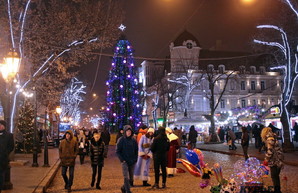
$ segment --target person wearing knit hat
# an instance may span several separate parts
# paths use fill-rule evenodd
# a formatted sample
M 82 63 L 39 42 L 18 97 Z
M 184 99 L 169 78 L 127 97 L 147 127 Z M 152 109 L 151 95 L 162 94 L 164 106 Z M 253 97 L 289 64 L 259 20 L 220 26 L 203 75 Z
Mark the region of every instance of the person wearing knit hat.
M 4 120 L 0 120 L 0 193 L 3 188 L 4 179 L 5 173 L 8 168 L 9 164 L 9 154 L 13 151 L 14 147 L 14 142 L 13 135 L 6 130 L 6 123 Z
M 167 127 L 166 130 L 167 138 L 169 139 L 170 143 L 170 148 L 167 154 L 167 171 L 168 177 L 173 177 L 176 172 L 176 165 L 177 151 L 179 148 L 178 136 L 173 133 L 171 128 Z
M 149 168 L 151 160 L 152 156 L 153 157 L 152 153 L 150 149 L 151 143 L 152 145 L 153 139 L 154 130 L 153 128 L 149 128 L 148 130 L 147 128 L 147 133 L 144 135 L 142 135 L 138 144 L 138 160 L 135 168 L 134 175 L 134 179 L 138 179 L 143 181 L 143 186 L 152 186 L 147 182 L 150 180 L 149 175 Z

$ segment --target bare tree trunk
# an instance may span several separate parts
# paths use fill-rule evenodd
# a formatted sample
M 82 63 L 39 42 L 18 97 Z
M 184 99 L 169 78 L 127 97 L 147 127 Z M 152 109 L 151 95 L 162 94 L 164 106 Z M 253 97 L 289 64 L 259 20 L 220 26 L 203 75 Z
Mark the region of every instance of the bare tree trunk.
M 291 142 L 290 133 L 290 124 L 289 126 L 290 120 L 289 115 L 287 109 L 288 108 L 284 105 L 280 105 L 282 106 L 282 111 L 280 119 L 281 122 L 283 127 L 283 150 L 285 151 L 289 151 L 294 149 L 294 146 L 292 140 Z

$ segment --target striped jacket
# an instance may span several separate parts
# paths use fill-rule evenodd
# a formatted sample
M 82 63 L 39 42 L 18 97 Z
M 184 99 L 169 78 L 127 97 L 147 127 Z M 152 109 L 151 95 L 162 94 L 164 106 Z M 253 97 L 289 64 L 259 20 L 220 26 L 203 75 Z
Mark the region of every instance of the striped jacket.
M 94 165 L 103 166 L 104 164 L 104 147 L 105 145 L 102 139 L 100 138 L 98 142 L 95 141 L 94 138 L 92 138 L 90 144 L 90 152 L 91 164 Z

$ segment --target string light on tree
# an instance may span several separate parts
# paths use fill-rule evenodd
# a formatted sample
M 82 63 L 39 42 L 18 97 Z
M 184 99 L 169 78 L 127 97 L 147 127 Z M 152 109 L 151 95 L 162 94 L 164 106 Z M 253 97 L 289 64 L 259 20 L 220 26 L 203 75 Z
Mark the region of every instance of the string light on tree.
M 107 96 L 107 122 L 112 130 L 117 130 L 128 124 L 132 126 L 135 131 L 141 124 L 141 108 L 139 104 L 138 80 L 137 78 L 135 65 L 134 64 L 133 51 L 132 47 L 129 42 L 125 37 L 121 37 L 115 47 L 114 56 L 112 60 L 111 67 L 109 74 L 109 80 L 105 83 L 108 87 Z M 125 30 L 125 26 L 122 25 L 118 28 L 121 30 Z

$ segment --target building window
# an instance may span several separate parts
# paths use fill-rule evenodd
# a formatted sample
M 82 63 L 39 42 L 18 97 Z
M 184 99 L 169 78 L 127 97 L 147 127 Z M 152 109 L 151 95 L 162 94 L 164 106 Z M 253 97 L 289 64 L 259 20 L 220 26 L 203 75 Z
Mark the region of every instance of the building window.
M 264 99 L 262 99 L 262 103 L 261 104 L 262 108 L 265 108 L 266 106 L 266 100 Z
M 192 49 L 193 46 L 191 42 L 190 44 L 189 41 L 186 45 L 186 46 L 188 49 Z
M 261 81 L 261 90 L 266 90 L 265 81 Z
M 256 88 L 256 86 L 255 81 L 251 81 L 251 90 L 255 90 Z
M 219 65 L 219 73 L 223 74 L 225 70 L 225 66 L 223 65 Z
M 210 64 L 207 66 L 207 72 L 213 72 L 214 70 L 214 65 Z
M 246 101 L 247 100 L 243 99 L 241 101 L 241 107 L 244 108 L 246 107 Z
M 266 67 L 262 66 L 260 68 L 260 74 L 263 74 L 261 75 L 265 74 L 266 70 L 265 72 L 265 68 Z
M 230 82 L 230 90 L 235 90 L 236 89 L 235 86 L 235 82 L 236 81 L 232 80 Z
M 241 86 L 241 90 L 245 90 L 245 81 L 241 81 L 241 85 L 239 86 Z
M 221 108 L 224 109 L 225 107 L 225 100 L 223 99 L 221 99 L 220 104 Z
M 239 70 L 241 74 L 245 74 L 245 66 L 241 66 L 240 65 Z
M 256 67 L 255 66 L 251 66 L 250 68 L 250 72 L 251 74 L 255 74 L 256 70 Z
M 252 101 L 252 105 L 255 106 L 257 105 L 257 103 L 256 99 L 253 99 Z

